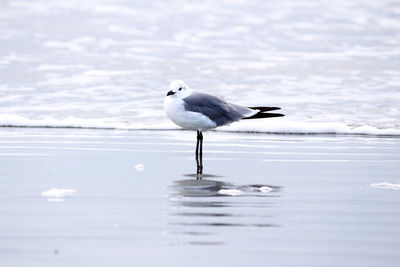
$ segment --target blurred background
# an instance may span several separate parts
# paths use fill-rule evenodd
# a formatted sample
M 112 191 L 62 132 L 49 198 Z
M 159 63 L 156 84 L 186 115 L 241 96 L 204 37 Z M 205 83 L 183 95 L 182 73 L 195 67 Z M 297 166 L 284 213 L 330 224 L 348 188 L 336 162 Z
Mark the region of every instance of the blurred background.
M 140 1 L 106 0 L 87 1 L 3 0 L 0 5 L 0 125 L 28 126 L 59 126 L 142 128 L 174 128 L 162 111 L 162 103 L 170 81 L 181 78 L 191 87 L 224 96 L 229 101 L 247 105 L 262 105 L 283 106 L 288 124 L 292 121 L 321 123 L 334 122 L 351 127 L 367 125 L 379 128 L 400 128 L 400 2 L 388 0 L 373 1 L 353 0 L 328 1 L 324 0 L 238 1 Z M 292 127 L 292 132 L 302 132 L 300 128 Z

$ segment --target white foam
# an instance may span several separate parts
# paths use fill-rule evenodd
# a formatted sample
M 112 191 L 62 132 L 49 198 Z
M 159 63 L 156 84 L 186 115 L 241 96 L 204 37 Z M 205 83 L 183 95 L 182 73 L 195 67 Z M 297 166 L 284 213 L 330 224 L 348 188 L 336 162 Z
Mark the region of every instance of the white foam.
M 171 123 L 167 122 L 156 124 L 137 123 L 139 122 L 132 123 L 112 122 L 102 118 L 96 118 L 92 119 L 86 118 L 79 118 L 70 116 L 64 119 L 58 119 L 51 117 L 47 117 L 39 119 L 32 119 L 17 115 L 7 114 L 0 114 L 0 126 L 23 127 L 33 127 L 66 128 L 87 128 L 110 129 L 117 129 L 130 130 L 144 129 L 142 130 L 151 129 L 158 129 L 162 130 L 171 129 L 176 129 L 178 128 Z
M 82 65 L 76 64 L 78 65 L 70 64 L 57 65 L 51 64 L 40 64 L 39 66 L 35 68 L 35 70 L 40 71 L 64 71 L 74 69 L 72 70 L 79 69 L 86 69 L 90 68 L 90 67 L 86 65 Z
M 220 194 L 224 195 L 237 196 L 242 194 L 242 191 L 237 189 L 221 189 L 217 192 Z
M 121 34 L 132 35 L 145 36 L 149 36 L 150 34 L 150 33 L 145 31 L 137 30 L 131 27 L 124 27 L 116 25 L 112 25 L 107 28 L 108 31 L 119 33 Z
M 126 6 L 121 5 L 101 4 L 99 2 L 94 9 L 94 12 L 97 13 L 114 14 L 118 14 L 118 16 L 125 15 L 133 16 L 138 15 L 138 10 L 133 8 L 130 8 Z
M 262 120 L 245 120 L 215 129 L 218 131 L 237 132 L 277 133 L 275 134 L 341 134 L 364 135 L 400 136 L 400 129 L 390 128 L 382 129 L 367 125 L 352 127 L 343 123 L 337 122 L 306 122 L 286 120 L 281 118 L 276 119 Z M 53 117 L 47 117 L 39 119 L 32 119 L 18 115 L 6 114 L 0 114 L 0 126 L 25 127 L 83 128 L 115 129 L 134 130 L 171 130 L 180 128 L 165 118 L 160 123 L 140 122 L 120 122 L 116 119 L 112 121 L 105 118 L 95 118 L 91 119 L 87 118 L 68 117 L 63 119 L 57 119 Z
M 292 121 L 279 118 L 280 119 L 260 120 L 256 121 L 254 120 L 243 121 L 219 128 L 221 130 L 226 131 L 249 132 L 271 133 L 290 134 L 349 134 L 372 135 L 393 135 L 395 136 L 400 135 L 400 129 L 389 128 L 381 129 L 367 125 L 352 127 L 340 122 L 310 122 Z
M 362 8 L 354 1 L 335 1 L 333 7 L 326 1 L 307 1 L 308 8 L 303 8 L 305 1 L 280 1 L 263 7 L 268 16 L 257 16 L 252 10 L 259 6 L 245 2 L 233 6 L 229 1 L 204 1 L 194 4 L 183 4 L 172 0 L 172 9 L 165 8 L 163 3 L 134 5 L 128 1 L 47 1 L 45 6 L 41 1 L 10 1 L 4 8 L 5 21 L 0 38 L 7 48 L 22 43 L 25 49 L 19 50 L 5 49 L 0 64 L 7 68 L 9 73 L 17 73 L 21 68 L 30 74 L 17 77 L 2 75 L 0 88 L 0 114 L 22 115 L 27 117 L 6 122 L 11 126 L 67 127 L 139 129 L 179 129 L 168 123 L 161 109 L 167 83 L 166 76 L 179 72 L 183 79 L 188 79 L 187 66 L 195 67 L 196 73 L 189 82 L 191 86 L 224 96 L 229 102 L 246 105 L 280 105 L 287 117 L 276 119 L 236 123 L 222 129 L 227 131 L 302 134 L 339 134 L 400 135 L 399 117 L 400 79 L 398 64 L 400 35 L 392 34 L 400 25 L 399 20 L 390 12 L 383 12 L 392 6 L 391 1 L 377 1 Z M 25 39 L 29 27 L 20 27 L 20 17 L 28 17 L 42 25 L 57 24 L 58 17 L 70 17 L 76 24 L 63 23 L 63 36 L 52 35 L 49 27 L 32 33 L 33 38 Z M 203 22 L 170 33 L 168 38 L 159 26 L 161 20 L 167 28 L 190 21 L 194 14 L 200 14 Z M 76 31 L 74 25 L 87 21 L 94 22 Z M 313 16 L 313 20 L 298 21 L 299 14 L 305 17 Z M 231 17 L 240 18 L 240 24 L 231 23 Z M 159 68 L 167 61 L 173 69 Z M 98 35 L 97 28 L 107 31 L 107 35 Z M 241 42 L 246 42 L 245 53 L 238 53 L 242 48 Z M 329 42 L 325 42 L 326 33 L 330 33 Z M 28 85 L 34 89 L 28 91 L 22 88 Z M 179 12 L 169 19 L 178 6 Z M 286 42 L 289 35 L 294 42 Z M 399 9 L 394 7 L 393 12 L 398 13 Z
M 258 188 L 258 190 L 264 193 L 267 193 L 272 191 L 273 189 L 271 187 L 265 186 L 261 186 L 263 187 Z
M 373 183 L 372 182 L 371 187 L 376 188 L 385 189 L 389 189 L 400 190 L 400 184 L 394 184 L 386 182 L 382 182 L 384 183 Z
M 135 168 L 136 170 L 142 172 L 140 171 L 144 171 L 145 167 L 143 164 L 140 163 L 136 165 Z
M 45 197 L 54 198 L 62 198 L 68 196 L 73 196 L 77 194 L 77 191 L 74 189 L 64 189 L 52 188 L 52 189 L 45 191 L 41 193 L 41 196 Z

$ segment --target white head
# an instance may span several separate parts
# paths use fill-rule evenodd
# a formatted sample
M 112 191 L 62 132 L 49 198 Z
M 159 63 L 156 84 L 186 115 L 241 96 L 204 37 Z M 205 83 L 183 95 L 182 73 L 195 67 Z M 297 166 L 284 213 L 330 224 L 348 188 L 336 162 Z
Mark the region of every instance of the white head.
M 186 83 L 180 80 L 174 80 L 176 81 L 172 81 L 169 86 L 169 90 L 167 93 L 167 98 L 168 96 L 177 97 L 184 97 L 188 95 L 190 90 L 190 89 L 186 84 Z

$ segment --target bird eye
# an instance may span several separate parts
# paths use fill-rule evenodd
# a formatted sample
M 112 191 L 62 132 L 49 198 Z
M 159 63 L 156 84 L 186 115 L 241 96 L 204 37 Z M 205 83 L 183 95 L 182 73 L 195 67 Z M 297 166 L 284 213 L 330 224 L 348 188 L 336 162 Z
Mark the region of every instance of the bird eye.
M 181 87 L 177 90 L 181 91 L 183 89 Z

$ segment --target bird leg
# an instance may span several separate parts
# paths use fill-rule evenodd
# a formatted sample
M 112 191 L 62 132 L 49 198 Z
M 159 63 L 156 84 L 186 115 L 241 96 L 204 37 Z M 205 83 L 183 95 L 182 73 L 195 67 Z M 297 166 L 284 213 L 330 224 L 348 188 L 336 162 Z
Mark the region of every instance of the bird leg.
M 202 152 L 203 140 L 203 136 L 201 131 L 199 131 L 200 141 L 200 150 L 199 148 L 200 159 L 202 159 Z
M 196 155 L 197 170 L 197 174 L 202 174 L 203 167 L 202 160 L 202 150 L 203 136 L 201 131 L 197 131 L 197 140 L 195 156 Z
M 199 150 L 200 136 L 200 131 L 197 131 L 197 138 L 196 149 L 195 153 L 196 157 L 196 159 L 198 158 Z

